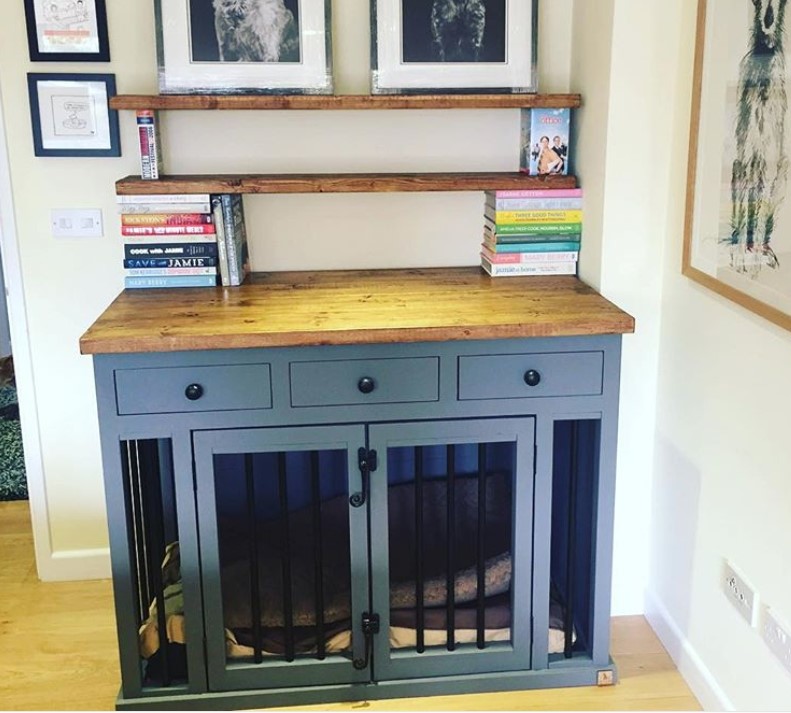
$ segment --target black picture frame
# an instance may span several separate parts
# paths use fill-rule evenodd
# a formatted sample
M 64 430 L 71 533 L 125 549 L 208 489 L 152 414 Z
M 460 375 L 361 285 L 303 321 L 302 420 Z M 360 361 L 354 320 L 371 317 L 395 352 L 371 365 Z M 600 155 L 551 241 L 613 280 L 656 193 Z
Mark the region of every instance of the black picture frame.
M 107 16 L 105 0 L 78 0 L 70 3 L 69 7 L 81 2 L 86 8 L 86 21 L 92 27 L 95 20 L 95 37 L 99 47 L 96 51 L 87 51 L 76 48 L 70 50 L 58 51 L 42 46 L 38 29 L 46 27 L 48 18 L 41 16 L 37 8 L 41 6 L 38 0 L 24 0 L 29 51 L 30 60 L 34 62 L 110 62 L 110 56 Z M 79 18 L 62 16 L 61 21 L 72 26 L 79 23 Z M 58 8 L 60 2 L 63 7 L 64 0 L 52 0 L 51 7 Z M 50 19 L 50 24 L 59 21 Z
M 115 74 L 28 73 L 28 84 L 34 151 L 36 157 L 121 157 L 121 152 L 118 112 L 109 108 L 109 99 L 116 94 Z M 58 126 L 66 128 L 59 135 Z

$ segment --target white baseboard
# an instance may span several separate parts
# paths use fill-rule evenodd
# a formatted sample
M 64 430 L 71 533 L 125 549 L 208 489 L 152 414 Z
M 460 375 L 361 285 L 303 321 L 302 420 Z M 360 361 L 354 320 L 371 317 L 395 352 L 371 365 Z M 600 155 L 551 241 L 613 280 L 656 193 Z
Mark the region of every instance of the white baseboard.
M 645 616 L 673 660 L 692 691 L 706 711 L 736 711 L 735 707 L 694 648 L 664 606 L 652 592 L 646 590 L 645 605 Z
M 43 581 L 68 581 L 106 579 L 111 577 L 111 570 L 110 557 L 108 548 L 80 550 L 66 550 L 52 552 L 50 556 L 41 558 L 37 563 L 39 576 Z

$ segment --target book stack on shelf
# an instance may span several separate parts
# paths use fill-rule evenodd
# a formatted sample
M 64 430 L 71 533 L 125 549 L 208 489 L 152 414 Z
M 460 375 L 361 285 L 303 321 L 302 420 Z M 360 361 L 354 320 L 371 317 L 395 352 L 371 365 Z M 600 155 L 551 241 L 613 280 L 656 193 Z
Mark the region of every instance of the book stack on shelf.
M 240 196 L 199 194 L 157 195 L 119 195 L 118 200 L 124 246 L 125 288 L 158 288 L 199 287 L 241 284 L 249 270 L 243 207 Z
M 576 275 L 582 228 L 582 189 L 550 189 L 546 190 L 511 190 L 486 192 L 484 236 L 481 253 L 481 266 L 491 276 L 548 275 Z

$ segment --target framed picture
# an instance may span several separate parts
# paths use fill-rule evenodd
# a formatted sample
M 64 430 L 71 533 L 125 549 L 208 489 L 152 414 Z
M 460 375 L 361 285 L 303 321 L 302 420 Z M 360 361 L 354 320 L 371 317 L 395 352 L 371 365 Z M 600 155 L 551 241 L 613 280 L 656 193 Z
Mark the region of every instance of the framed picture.
M 330 0 L 155 0 L 160 93 L 310 93 L 323 94 L 332 92 L 330 25 Z
M 115 76 L 110 74 L 28 74 L 28 84 L 35 155 L 46 157 L 117 157 L 121 155 L 117 112 L 109 108 L 109 98 L 115 94 Z
M 29 51 L 31 61 L 55 61 L 66 62 L 75 61 L 108 62 L 110 58 L 105 0 L 24 0 L 26 17 Z
M 791 329 L 791 198 L 788 181 L 790 147 L 789 143 L 788 82 L 784 52 L 784 35 L 789 19 L 785 0 L 699 0 L 682 274 L 787 329 Z
M 446 92 L 535 92 L 537 88 L 536 70 L 537 0 L 372 0 L 372 92 L 376 94 L 441 91 Z

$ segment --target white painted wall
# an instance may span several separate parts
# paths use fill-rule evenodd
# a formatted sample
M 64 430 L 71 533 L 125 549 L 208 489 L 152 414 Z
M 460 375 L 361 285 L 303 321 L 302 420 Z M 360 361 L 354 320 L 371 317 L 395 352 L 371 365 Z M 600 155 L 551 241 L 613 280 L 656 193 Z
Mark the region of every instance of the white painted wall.
M 791 707 L 791 678 L 721 593 L 719 582 L 723 558 L 732 559 L 762 596 L 788 622 L 791 618 L 791 440 L 785 432 L 791 391 L 791 335 L 680 275 L 696 4 L 687 0 L 653 2 L 653 21 L 673 30 L 678 39 L 665 44 L 665 91 L 637 87 L 636 105 L 647 101 L 666 129 L 656 137 L 663 150 L 663 181 L 657 184 L 656 209 L 643 220 L 657 219 L 666 248 L 665 259 L 656 266 L 663 276 L 661 333 L 658 364 L 657 430 L 652 505 L 652 549 L 647 612 L 689 680 L 708 709 L 787 710 Z

